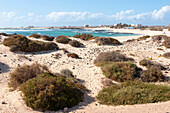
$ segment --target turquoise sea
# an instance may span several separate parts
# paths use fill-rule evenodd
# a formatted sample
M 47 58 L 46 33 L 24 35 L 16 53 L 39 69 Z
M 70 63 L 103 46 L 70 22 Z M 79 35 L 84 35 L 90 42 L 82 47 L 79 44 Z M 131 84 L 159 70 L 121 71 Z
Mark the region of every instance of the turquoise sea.
M 136 35 L 138 34 L 125 33 L 111 32 L 103 30 L 94 30 L 78 29 L 0 29 L 0 33 L 2 32 L 10 34 L 16 33 L 22 35 L 28 36 L 32 34 L 36 34 L 45 35 L 52 36 L 56 37 L 60 35 L 71 36 L 73 36 L 79 33 L 90 33 L 95 36 L 104 37 L 122 36 L 131 36 Z

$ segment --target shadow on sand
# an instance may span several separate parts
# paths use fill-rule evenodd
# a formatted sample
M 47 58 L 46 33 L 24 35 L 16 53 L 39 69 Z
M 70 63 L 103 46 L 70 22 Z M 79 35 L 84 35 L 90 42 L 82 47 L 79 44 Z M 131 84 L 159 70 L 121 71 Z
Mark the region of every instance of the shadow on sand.
M 6 64 L 0 62 L 0 73 L 4 73 L 9 71 L 10 69 L 10 67 Z

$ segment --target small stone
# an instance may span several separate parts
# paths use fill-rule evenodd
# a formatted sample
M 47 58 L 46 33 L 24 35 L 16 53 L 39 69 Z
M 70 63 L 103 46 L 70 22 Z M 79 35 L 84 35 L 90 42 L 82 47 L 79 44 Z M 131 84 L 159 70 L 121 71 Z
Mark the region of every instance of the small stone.
M 2 101 L 2 104 L 8 104 L 6 102 Z
M 68 112 L 68 108 L 66 106 L 64 109 L 64 113 L 67 113 Z

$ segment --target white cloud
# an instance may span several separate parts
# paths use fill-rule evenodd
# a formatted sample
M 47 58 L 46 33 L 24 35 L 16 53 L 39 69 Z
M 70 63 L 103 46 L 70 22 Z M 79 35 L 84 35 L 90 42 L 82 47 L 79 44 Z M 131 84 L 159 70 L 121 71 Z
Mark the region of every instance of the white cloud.
M 13 12 L 0 12 L 0 17 L 8 17 L 6 18 L 14 17 L 16 14 Z
M 28 16 L 34 16 L 34 13 L 28 13 Z
M 104 16 L 102 13 L 97 13 L 83 12 L 52 12 L 46 16 L 48 20 L 49 19 L 52 20 L 56 22 L 60 21 L 73 22 L 88 20 L 94 19 Z
M 158 11 L 156 10 L 153 11 L 152 16 L 153 19 L 162 19 L 166 16 L 170 16 L 170 6 L 165 6 L 163 7 L 159 10 Z
M 134 13 L 134 10 L 129 10 L 125 11 L 120 11 L 122 12 L 115 14 L 117 15 L 113 15 L 113 19 L 114 18 L 117 20 L 121 20 L 126 19 L 126 18 Z
M 170 16 L 170 6 L 165 6 L 158 10 L 154 10 L 150 12 L 145 12 L 139 13 L 137 14 L 133 9 L 125 11 L 122 11 L 118 13 L 111 15 L 106 15 L 102 13 L 81 12 L 52 12 L 48 14 L 44 15 L 36 15 L 33 13 L 31 13 L 31 12 L 26 15 L 18 15 L 14 12 L 0 12 L 0 27 L 5 26 L 27 26 L 31 25 L 40 26 L 51 26 L 74 25 L 79 25 L 88 24 L 92 25 L 107 24 L 114 24 L 120 22 L 126 23 L 130 23 L 153 24 L 169 24 Z

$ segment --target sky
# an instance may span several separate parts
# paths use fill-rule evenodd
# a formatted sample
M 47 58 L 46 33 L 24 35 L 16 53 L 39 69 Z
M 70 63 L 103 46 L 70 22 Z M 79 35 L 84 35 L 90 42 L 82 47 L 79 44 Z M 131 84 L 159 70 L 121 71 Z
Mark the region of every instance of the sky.
M 68 26 L 66 25 L 75 26 L 81 26 L 85 24 L 94 25 L 112 25 L 118 23 L 138 24 L 149 25 L 166 25 L 170 24 L 170 0 L 113 0 L 0 0 L 0 27 L 15 27 L 38 26 Z

